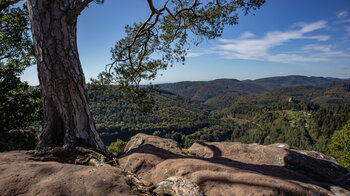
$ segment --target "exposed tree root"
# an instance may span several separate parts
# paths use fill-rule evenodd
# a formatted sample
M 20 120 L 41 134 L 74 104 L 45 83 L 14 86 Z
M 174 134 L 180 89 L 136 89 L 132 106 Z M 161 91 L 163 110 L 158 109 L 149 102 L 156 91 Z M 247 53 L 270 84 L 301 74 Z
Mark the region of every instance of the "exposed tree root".
M 55 147 L 53 148 L 47 148 L 38 150 L 28 153 L 32 155 L 32 160 L 41 161 L 55 161 L 65 163 L 95 166 L 99 167 L 104 166 L 119 166 L 119 164 L 115 157 L 111 154 L 105 155 L 97 151 L 91 149 L 87 149 L 82 147 L 69 148 L 61 147 Z
M 118 160 L 112 155 L 105 155 L 101 153 L 91 149 L 87 149 L 82 147 L 69 148 L 59 147 L 55 147 L 53 148 L 49 148 L 27 152 L 32 156 L 31 160 L 40 161 L 55 161 L 63 163 L 77 164 L 82 165 L 86 165 L 100 167 L 120 167 Z M 129 186 L 133 189 L 137 191 L 144 196 L 148 196 L 155 195 L 151 192 L 155 187 L 151 184 L 146 184 L 139 180 L 136 174 L 125 170 L 125 176 L 127 177 Z

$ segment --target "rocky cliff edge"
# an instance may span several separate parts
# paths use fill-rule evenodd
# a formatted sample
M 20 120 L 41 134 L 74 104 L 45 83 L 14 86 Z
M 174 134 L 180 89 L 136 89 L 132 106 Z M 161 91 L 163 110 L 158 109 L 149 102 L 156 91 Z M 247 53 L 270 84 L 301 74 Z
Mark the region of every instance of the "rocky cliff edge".
M 188 150 L 188 154 L 184 153 L 175 141 L 138 133 L 129 141 L 122 156 L 118 158 L 119 167 L 96 167 L 61 163 L 49 161 L 43 162 L 33 160 L 29 154 L 23 151 L 16 151 L 0 153 L 0 192 L 4 195 L 158 195 L 211 195 L 215 196 L 224 195 L 324 195 L 350 195 L 350 171 L 338 165 L 334 158 L 328 157 L 318 152 L 297 150 L 285 144 L 262 145 L 254 144 L 245 144 L 234 142 L 196 142 Z

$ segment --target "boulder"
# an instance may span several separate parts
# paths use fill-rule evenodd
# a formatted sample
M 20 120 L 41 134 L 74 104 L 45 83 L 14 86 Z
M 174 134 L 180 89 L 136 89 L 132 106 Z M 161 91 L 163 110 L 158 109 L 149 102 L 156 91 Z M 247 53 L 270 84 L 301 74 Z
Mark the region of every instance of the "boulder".
M 169 177 L 176 177 L 186 179 L 190 182 L 198 185 L 205 195 L 317 195 L 350 195 L 350 175 L 349 170 L 338 165 L 334 158 L 326 156 L 321 153 L 312 151 L 303 151 L 295 149 L 286 144 L 258 145 L 260 144 L 244 144 L 236 142 L 214 142 L 210 143 L 196 142 L 188 149 L 189 155 L 184 155 L 176 142 L 166 139 L 141 134 L 138 138 L 133 138 L 129 146 L 134 146 L 131 148 L 126 148 L 126 154 L 121 158 L 124 162 L 120 165 L 128 170 L 130 169 L 137 172 L 138 177 L 144 184 L 158 184 L 162 182 L 166 182 Z M 132 162 L 143 163 L 142 167 L 136 167 Z M 169 183 L 165 183 L 165 190 L 170 187 Z
M 124 152 L 125 154 L 120 157 L 118 161 L 122 168 L 126 169 L 128 171 L 138 174 L 142 175 L 161 162 L 167 159 L 176 157 L 185 156 L 181 149 L 178 143 L 170 139 L 165 139 L 155 136 L 148 135 L 140 133 L 132 137 L 126 146 Z
M 156 154 L 165 158 L 171 157 L 175 155 L 177 156 L 180 155 L 184 155 L 179 144 L 175 141 L 170 139 L 161 138 L 157 136 L 150 135 L 139 133 L 132 137 L 128 143 L 125 148 L 124 153 L 128 154 L 137 153 L 152 153 Z
M 232 162 L 241 163 L 256 168 L 263 166 L 275 166 L 276 169 L 280 168 L 287 171 L 288 170 L 295 171 L 299 174 L 317 181 L 339 184 L 350 185 L 350 179 L 346 175 L 350 171 L 338 165 L 336 161 L 333 157 L 329 157 L 319 152 L 299 150 L 291 148 L 289 145 L 285 144 L 260 145 L 256 144 L 244 144 L 237 142 L 210 142 L 212 143 L 195 142 L 188 150 L 189 154 L 197 157 L 210 158 L 216 160 L 222 160 L 225 162 Z M 265 173 L 269 174 L 267 170 Z
M 313 195 L 310 193 L 315 193 L 315 195 L 327 195 L 332 193 L 327 189 L 314 183 L 304 176 L 296 174 L 291 171 L 287 172 L 277 168 L 275 169 L 266 167 L 264 168 L 245 167 L 245 165 L 238 165 L 222 162 L 218 162 L 211 160 L 192 158 L 181 158 L 179 159 L 172 159 L 166 160 L 159 164 L 151 170 L 151 174 L 149 179 L 153 180 L 153 183 L 157 183 L 162 181 L 170 176 L 179 176 L 188 179 L 192 182 L 196 183 L 201 188 L 205 195 L 211 195 L 215 196 L 224 195 L 293 195 Z M 264 169 L 269 170 L 269 174 L 262 172 Z M 288 174 L 292 175 L 293 177 L 288 176 Z M 300 179 L 299 181 L 294 179 Z
M 284 165 L 283 157 L 289 153 L 285 150 L 290 147 L 286 144 L 282 144 L 267 146 L 255 144 L 244 144 L 237 142 L 215 142 L 209 143 L 199 142 L 195 142 L 188 150 L 189 155 L 205 158 L 222 157 L 227 158 L 234 161 L 241 161 L 245 163 L 254 164 L 260 164 L 280 166 Z

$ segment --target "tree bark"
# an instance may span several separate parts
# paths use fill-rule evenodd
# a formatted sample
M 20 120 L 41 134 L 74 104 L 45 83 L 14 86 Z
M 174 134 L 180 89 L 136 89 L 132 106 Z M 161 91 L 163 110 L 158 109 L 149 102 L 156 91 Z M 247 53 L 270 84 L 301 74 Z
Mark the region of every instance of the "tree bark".
M 94 122 L 88 106 L 88 99 L 84 75 L 79 58 L 77 43 L 77 15 L 69 14 L 83 1 L 79 0 L 28 0 L 29 17 L 31 22 L 36 56 L 44 110 L 44 129 L 41 135 L 37 150 L 44 151 L 57 147 L 63 147 L 67 149 L 71 149 L 78 146 L 97 150 L 107 154 L 106 147 L 100 138 L 95 128 Z

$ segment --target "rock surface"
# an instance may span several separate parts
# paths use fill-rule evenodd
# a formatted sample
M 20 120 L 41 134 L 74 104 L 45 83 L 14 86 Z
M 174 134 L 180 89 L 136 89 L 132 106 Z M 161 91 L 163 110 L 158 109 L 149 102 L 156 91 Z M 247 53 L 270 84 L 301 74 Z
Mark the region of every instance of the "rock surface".
M 197 190 L 197 192 L 187 191 L 188 195 L 198 195 L 202 194 L 207 196 L 234 195 L 304 195 L 317 196 L 328 195 L 346 196 L 350 195 L 350 171 L 342 167 L 332 158 L 317 152 L 297 150 L 292 148 L 286 144 L 275 144 L 266 146 L 255 144 L 245 144 L 233 142 L 194 143 L 188 150 L 188 154 L 184 154 L 176 141 L 143 134 L 138 134 L 133 137 L 125 148 L 125 152 L 118 160 L 121 168 L 109 167 L 94 167 L 53 162 L 44 162 L 34 161 L 23 151 L 16 151 L 0 153 L 0 195 L 139 195 L 140 193 L 133 190 L 132 183 L 138 185 L 138 189 L 149 195 L 187 195 L 179 190 Z
M 310 151 L 302 151 L 290 148 L 287 144 L 275 144 L 266 146 L 255 144 L 245 144 L 232 142 L 194 143 L 188 150 L 189 154 L 184 156 L 177 144 L 170 140 L 142 134 L 137 134 L 130 142 L 134 142 L 136 138 L 142 138 L 143 143 L 130 150 L 126 147 L 126 153 L 121 159 L 123 163 L 121 166 L 136 172 L 139 178 L 146 184 L 157 184 L 170 177 L 175 176 L 185 178 L 197 184 L 201 188 L 205 195 L 310 195 L 350 195 L 350 174 L 348 170 L 338 165 L 334 159 L 326 156 L 321 153 Z M 142 163 L 142 167 L 135 167 L 132 162 Z
M 172 176 L 161 182 L 156 185 L 156 190 L 152 191 L 158 195 L 182 196 L 203 196 L 203 194 L 198 185 L 185 178 L 174 176 Z
M 30 155 L 27 155 L 25 151 L 14 151 L 8 152 L 0 153 L 0 195 L 6 196 L 19 195 L 48 195 L 52 196 L 59 195 L 115 195 L 138 195 L 138 192 L 133 191 L 128 184 L 128 180 L 125 176 L 123 170 L 119 168 L 105 167 L 96 167 L 68 164 L 64 164 L 56 162 L 40 162 L 31 160 Z
M 142 174 L 147 173 L 150 169 L 154 167 L 161 162 L 167 159 L 171 158 L 180 157 L 186 155 L 182 151 L 178 143 L 172 140 L 160 138 L 160 137 L 143 134 L 138 134 L 133 136 L 125 148 L 125 154 L 120 157 L 119 162 L 122 168 L 128 171 L 138 174 Z

